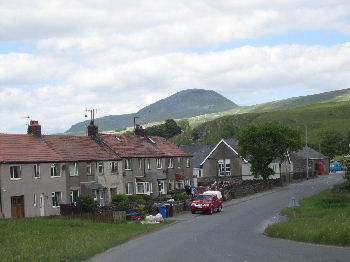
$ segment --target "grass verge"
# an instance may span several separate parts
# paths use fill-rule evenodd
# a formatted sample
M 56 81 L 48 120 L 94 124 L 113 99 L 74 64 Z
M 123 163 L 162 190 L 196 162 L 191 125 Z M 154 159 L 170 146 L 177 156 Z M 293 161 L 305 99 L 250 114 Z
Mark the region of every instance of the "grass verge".
M 151 225 L 133 224 L 115 224 L 101 223 L 79 220 L 49 219 L 40 218 L 29 218 L 25 219 L 4 220 L 0 222 L 0 261 L 82 261 L 96 254 L 104 251 L 112 247 L 123 243 L 129 240 L 130 238 L 139 234 L 153 230 L 161 226 L 172 223 L 172 221 L 166 221 L 160 224 Z
M 330 245 L 345 246 L 350 247 L 350 190 L 343 185 L 342 185 L 336 185 L 333 189 L 324 191 L 318 194 L 300 200 L 300 207 L 296 208 L 296 218 L 293 217 L 293 210 L 290 208 L 284 208 L 280 213 L 289 217 L 287 220 L 270 226 L 265 229 L 265 234 L 272 237 L 287 239 L 296 241 Z

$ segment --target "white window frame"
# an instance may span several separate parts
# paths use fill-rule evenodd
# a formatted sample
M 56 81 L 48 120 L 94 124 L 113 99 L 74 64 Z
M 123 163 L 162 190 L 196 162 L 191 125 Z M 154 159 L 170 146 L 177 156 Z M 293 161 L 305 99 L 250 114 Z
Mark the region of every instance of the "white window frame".
M 126 182 L 125 186 L 126 190 L 126 195 L 132 195 L 134 190 L 133 189 L 133 182 Z
M 57 167 L 59 167 L 58 164 L 52 163 L 54 164 L 51 164 L 50 170 L 51 176 L 52 178 L 57 177 L 61 177 L 61 173 L 60 171 L 59 174 L 58 175 L 56 171 L 57 169 Z M 58 170 L 59 171 L 61 170 L 58 169 Z
M 186 158 L 186 168 L 189 168 L 190 166 L 190 158 Z
M 147 168 L 148 170 L 151 169 L 151 165 L 149 157 L 147 160 Z
M 73 203 L 74 201 L 73 197 L 74 199 L 74 194 L 73 194 L 76 190 L 78 193 L 77 197 L 79 197 L 80 193 L 78 189 L 75 190 L 70 190 L 70 202 Z
M 178 169 L 181 169 L 181 157 L 178 157 L 177 160 L 178 164 L 177 162 Z
M 63 196 L 62 192 L 58 191 L 59 192 L 52 192 L 52 206 L 53 208 L 57 208 L 61 206 L 60 205 L 62 202 Z M 59 194 L 60 198 L 58 201 L 57 197 Z
M 174 168 L 173 162 L 173 158 L 169 158 L 169 161 L 168 168 Z
M 97 165 L 97 170 L 98 174 L 102 174 L 104 170 L 103 162 L 98 162 Z
M 10 168 L 10 180 L 20 180 L 22 179 L 21 172 L 21 165 L 11 165 Z M 17 177 L 15 177 L 15 169 L 17 169 L 18 167 L 18 171 L 16 173 L 17 173 Z
M 198 171 L 198 177 L 203 177 L 203 170 L 200 168 Z
M 99 191 L 99 198 L 101 202 L 104 198 L 104 191 Z
M 125 170 L 132 170 L 131 165 L 131 158 L 126 158 L 125 161 Z
M 159 191 L 160 194 L 165 194 L 165 182 L 163 181 L 159 181 L 160 188 Z
M 41 164 L 37 163 L 33 165 L 34 178 L 36 179 L 40 178 L 40 165 Z
M 91 163 L 87 163 L 86 166 L 86 173 L 88 176 L 92 175 Z
M 153 193 L 153 186 L 151 182 L 136 182 L 136 194 L 151 195 L 149 194 Z M 142 192 L 140 189 L 139 191 L 139 185 L 141 189 L 142 187 Z
M 37 198 L 35 193 L 34 195 L 33 204 L 35 208 L 37 205 Z
M 224 165 L 225 161 L 223 159 L 219 159 L 221 160 L 218 160 L 218 176 L 224 176 L 225 174 L 225 163 Z
M 78 165 L 75 161 L 74 166 L 73 163 L 70 163 L 69 166 L 69 174 L 71 177 L 80 175 L 78 173 Z
M 111 161 L 110 166 L 111 164 L 111 173 L 118 173 L 118 162 L 116 161 Z
M 184 181 L 182 180 L 180 181 L 176 181 L 176 189 L 184 189 Z
M 225 175 L 227 176 L 231 176 L 231 163 L 230 159 L 225 159 Z
M 170 191 L 175 190 L 175 184 L 174 180 L 169 180 L 168 183 L 168 188 Z
M 145 194 L 145 183 L 143 182 L 136 182 L 136 194 Z M 142 193 L 139 189 L 139 185 L 142 189 Z
M 162 169 L 162 159 L 160 158 L 156 158 L 156 163 L 157 169 Z

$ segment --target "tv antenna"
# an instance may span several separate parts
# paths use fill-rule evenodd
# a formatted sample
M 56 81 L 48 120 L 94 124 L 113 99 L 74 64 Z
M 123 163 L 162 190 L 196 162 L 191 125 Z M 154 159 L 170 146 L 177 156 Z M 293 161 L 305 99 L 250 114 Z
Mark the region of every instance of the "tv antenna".
M 90 123 L 93 124 L 94 124 L 95 116 L 96 113 L 97 115 L 97 108 L 93 108 L 91 109 L 87 109 L 84 111 L 89 112 L 90 112 Z M 85 117 L 88 117 L 87 113 L 86 115 L 85 113 Z
M 23 116 L 25 117 L 21 117 L 21 119 L 26 119 L 30 120 L 32 118 L 29 116 Z M 26 123 L 26 127 L 27 126 L 30 124 Z

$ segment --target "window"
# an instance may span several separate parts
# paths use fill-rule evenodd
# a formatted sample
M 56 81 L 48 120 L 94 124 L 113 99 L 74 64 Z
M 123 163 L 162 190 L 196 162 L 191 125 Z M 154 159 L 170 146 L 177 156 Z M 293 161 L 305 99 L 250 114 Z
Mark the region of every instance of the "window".
M 126 185 L 126 195 L 132 195 L 133 193 L 133 183 L 131 182 L 127 182 Z
M 176 184 L 176 189 L 184 189 L 184 181 L 177 181 Z
M 131 170 L 131 159 L 125 159 L 125 169 L 127 170 Z
M 103 163 L 102 162 L 98 162 L 97 166 L 97 170 L 99 174 L 102 174 L 103 172 Z
M 151 167 L 150 163 L 150 159 L 147 159 L 147 169 L 151 169 L 151 168 L 150 165 Z
M 144 194 L 145 193 L 144 190 L 144 183 L 137 183 L 136 190 L 136 194 Z
M 59 166 L 58 164 L 52 164 L 51 167 L 51 177 L 60 177 L 60 173 Z
M 189 168 L 190 166 L 190 158 L 186 158 L 186 167 Z
M 34 174 L 34 178 L 40 178 L 40 165 L 38 164 L 34 164 L 33 168 Z
M 21 179 L 21 167 L 19 166 L 10 166 L 10 179 L 12 180 L 16 180 Z
M 224 174 L 224 160 L 218 160 L 218 175 L 220 176 L 224 176 L 225 172 Z
M 225 162 L 225 166 L 226 176 L 231 176 L 230 161 L 230 159 L 226 159 Z
M 179 156 L 177 159 L 178 164 L 177 162 L 178 168 L 179 169 L 181 169 L 181 159 Z
M 36 194 L 34 194 L 33 204 L 35 208 L 37 204 L 37 201 Z
M 87 163 L 86 167 L 86 171 L 87 175 L 91 175 L 91 163 Z
M 139 170 L 142 170 L 142 159 L 140 158 L 139 157 L 138 162 Z
M 158 158 L 156 159 L 157 169 L 161 169 L 162 167 L 162 165 L 161 158 Z
M 174 186 L 174 180 L 169 180 L 168 185 L 169 190 L 174 190 L 175 189 Z
M 118 173 L 118 162 L 112 161 L 111 164 L 111 172 L 114 173 Z
M 169 161 L 168 168 L 173 168 L 173 159 L 171 158 L 169 158 Z
M 117 194 L 117 187 L 113 187 L 115 188 L 110 188 L 110 192 L 111 196 L 112 197 Z
M 137 185 L 136 188 L 136 194 L 148 194 L 153 193 L 153 190 L 152 183 L 148 182 L 137 182 L 136 185 Z
M 72 203 L 76 201 L 76 200 L 79 196 L 79 190 L 71 190 L 70 193 L 70 202 Z
M 78 176 L 78 164 L 76 163 L 71 163 L 69 166 L 69 172 L 70 176 Z
M 55 209 L 55 207 L 59 207 L 59 206 L 62 202 L 62 192 L 52 192 L 52 205 Z
M 165 182 L 164 181 L 160 181 L 158 182 L 159 192 L 161 194 L 165 194 Z
M 99 194 L 100 192 L 99 196 L 100 194 L 100 200 L 103 200 L 104 198 L 104 191 L 100 191 Z

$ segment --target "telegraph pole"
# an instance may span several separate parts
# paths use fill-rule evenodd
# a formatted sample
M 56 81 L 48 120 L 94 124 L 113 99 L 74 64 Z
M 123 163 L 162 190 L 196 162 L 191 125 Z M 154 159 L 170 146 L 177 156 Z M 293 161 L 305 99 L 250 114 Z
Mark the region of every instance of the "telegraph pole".
M 309 176 L 309 152 L 308 148 L 307 133 L 307 124 L 305 124 L 305 134 L 306 150 L 307 154 L 306 159 L 306 177 L 308 180 Z

